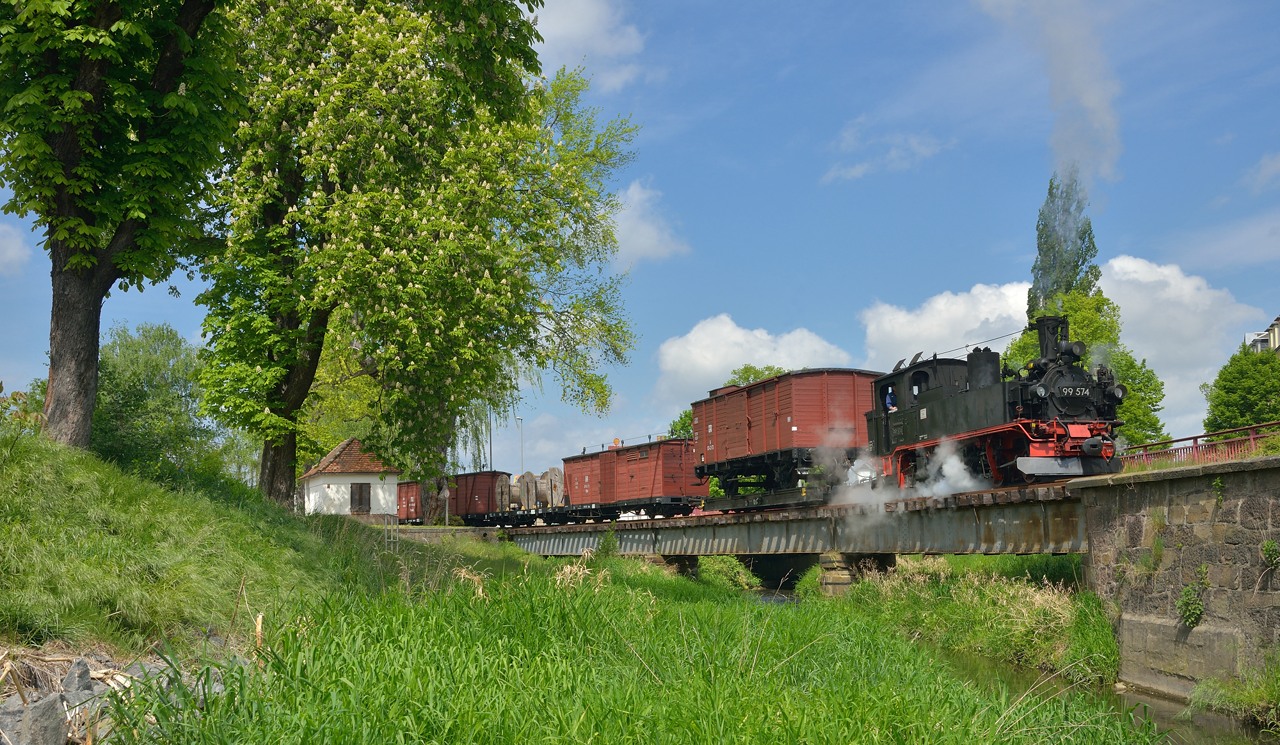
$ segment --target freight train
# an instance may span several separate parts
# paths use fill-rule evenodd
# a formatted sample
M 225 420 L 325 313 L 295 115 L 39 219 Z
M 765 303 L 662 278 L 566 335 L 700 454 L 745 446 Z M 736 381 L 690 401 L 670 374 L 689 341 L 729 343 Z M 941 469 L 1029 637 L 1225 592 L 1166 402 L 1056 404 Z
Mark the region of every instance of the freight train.
M 868 486 L 911 490 L 938 476 L 945 461 L 962 464 L 966 473 L 983 484 L 996 487 L 1120 471 L 1121 461 L 1116 456 L 1117 407 L 1127 390 L 1104 365 L 1091 372 L 1084 367 L 1085 344 L 1070 340 L 1067 318 L 1046 315 L 1028 327 L 1038 334 L 1039 356 L 1015 371 L 1002 366 L 999 353 L 981 347 L 963 359 L 916 358 L 887 374 L 855 369 L 810 369 L 791 372 L 747 385 L 721 387 L 692 405 L 693 437 L 624 445 L 564 458 L 563 491 L 556 491 L 553 478 L 547 500 L 514 498 L 509 475 L 498 472 L 458 475 L 450 497 L 451 513 L 474 525 L 552 524 L 615 519 L 627 513 L 661 516 L 685 515 L 697 509 L 732 511 L 826 503 L 849 482 L 868 482 Z M 713 497 L 710 488 L 713 478 L 720 488 Z

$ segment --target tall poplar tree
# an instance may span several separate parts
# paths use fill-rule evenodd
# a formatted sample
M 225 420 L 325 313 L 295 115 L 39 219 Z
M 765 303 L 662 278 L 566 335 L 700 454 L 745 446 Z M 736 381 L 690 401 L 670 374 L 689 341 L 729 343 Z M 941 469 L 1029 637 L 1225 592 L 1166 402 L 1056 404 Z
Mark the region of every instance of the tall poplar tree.
M 89 446 L 97 387 L 101 309 L 108 292 L 163 281 L 195 249 L 206 219 L 200 209 L 209 175 L 234 124 L 237 107 L 233 33 L 225 12 L 230 3 L 220 0 L 46 1 L 0 3 L 0 182 L 13 191 L 4 211 L 35 219 L 51 262 L 52 300 L 45 432 L 56 441 L 81 447 Z
M 1078 170 L 1072 166 L 1062 178 L 1057 174 L 1051 177 L 1046 198 L 1039 212 L 1036 227 L 1037 256 L 1032 268 L 1032 285 L 1028 292 L 1028 319 L 1035 317 L 1054 296 L 1071 292 L 1092 294 L 1100 277 L 1100 270 L 1094 263 L 1098 252 L 1090 219 L 1084 212 L 1088 202 L 1085 192 L 1078 179 Z

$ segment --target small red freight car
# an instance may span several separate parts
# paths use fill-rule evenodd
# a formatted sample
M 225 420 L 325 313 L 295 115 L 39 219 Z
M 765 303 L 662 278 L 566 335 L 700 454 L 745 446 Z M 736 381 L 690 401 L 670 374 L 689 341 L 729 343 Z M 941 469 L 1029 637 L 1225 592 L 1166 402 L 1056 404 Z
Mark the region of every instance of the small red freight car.
M 475 515 L 490 515 L 510 510 L 511 474 L 506 472 L 494 471 L 479 472 L 459 474 L 452 476 L 449 493 L 449 515 L 465 518 Z
M 599 452 L 564 458 L 564 488 L 570 511 L 577 517 L 615 517 L 624 512 L 643 510 L 649 516 L 687 514 L 707 497 L 707 485 L 694 474 L 695 460 L 692 441 L 684 439 L 666 439 L 630 446 L 615 446 Z
M 424 518 L 424 513 L 419 482 L 409 482 L 401 481 L 397 485 L 398 522 L 421 524 Z
M 865 427 L 865 413 L 874 407 L 873 381 L 882 373 L 853 369 L 811 369 L 791 372 L 744 386 L 727 386 L 710 392 L 709 398 L 692 403 L 694 445 L 698 460 L 695 473 L 701 478 L 717 477 L 727 497 L 737 497 L 741 487 L 750 487 L 750 491 L 770 493 L 801 488 L 820 471 L 823 483 L 841 483 L 858 450 L 870 442 Z

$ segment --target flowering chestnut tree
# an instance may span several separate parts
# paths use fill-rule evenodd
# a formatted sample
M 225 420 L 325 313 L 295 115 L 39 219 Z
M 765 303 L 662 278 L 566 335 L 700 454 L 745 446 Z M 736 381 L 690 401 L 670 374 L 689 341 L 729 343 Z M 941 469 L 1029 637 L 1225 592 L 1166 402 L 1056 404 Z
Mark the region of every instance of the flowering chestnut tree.
M 597 369 L 602 362 L 623 360 L 632 338 L 618 308 L 617 280 L 606 271 L 615 246 L 611 217 L 619 205 L 605 185 L 612 171 L 626 161 L 633 130 L 625 121 L 598 126 L 593 112 L 581 106 L 582 77 L 566 73 L 548 84 L 527 86 L 536 59 L 497 54 L 492 75 L 477 77 L 448 59 L 468 33 L 510 40 L 526 17 L 483 14 L 447 23 L 409 3 L 315 3 L 298 1 L 262 7 L 249 18 L 255 40 L 246 52 L 261 75 L 249 97 L 250 116 L 235 134 L 235 160 L 221 187 L 230 230 L 227 251 L 208 262 L 206 392 L 212 413 L 265 437 L 260 484 L 269 496 L 285 501 L 293 491 L 299 423 L 324 348 L 349 356 L 377 382 L 376 423 L 367 443 L 378 455 L 418 476 L 439 468 L 460 414 L 478 400 L 500 404 L 516 394 L 520 371 L 554 370 L 570 399 L 592 408 L 607 404 L 609 389 Z M 477 79 L 500 82 L 504 95 L 479 97 L 470 84 Z

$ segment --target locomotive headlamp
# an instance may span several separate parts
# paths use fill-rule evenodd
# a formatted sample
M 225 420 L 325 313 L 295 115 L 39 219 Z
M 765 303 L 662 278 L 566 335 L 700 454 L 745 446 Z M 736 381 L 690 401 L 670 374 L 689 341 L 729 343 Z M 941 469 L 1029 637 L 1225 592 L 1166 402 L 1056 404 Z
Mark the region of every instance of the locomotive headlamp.
M 1127 394 L 1127 388 L 1122 384 L 1117 384 L 1110 387 L 1106 390 L 1107 397 L 1117 402 L 1122 400 Z
M 1083 341 L 1065 342 L 1059 343 L 1059 350 L 1060 354 L 1073 357 L 1077 359 L 1083 359 L 1087 350 L 1086 346 Z
M 1033 390 L 1035 395 L 1041 398 L 1048 398 L 1048 392 L 1047 388 L 1043 385 L 1037 385 Z

